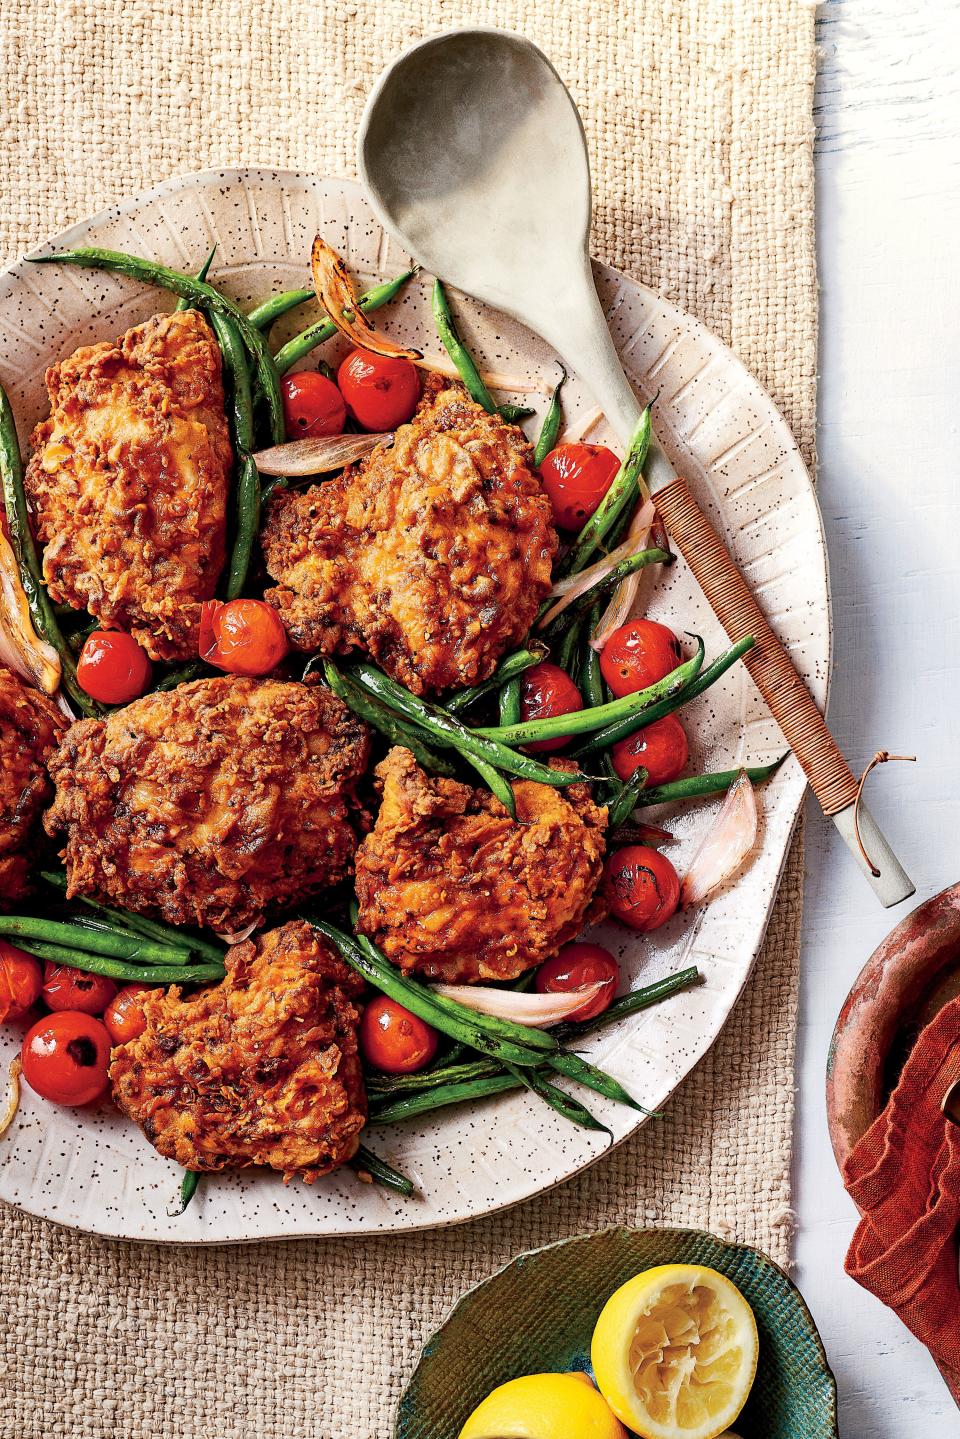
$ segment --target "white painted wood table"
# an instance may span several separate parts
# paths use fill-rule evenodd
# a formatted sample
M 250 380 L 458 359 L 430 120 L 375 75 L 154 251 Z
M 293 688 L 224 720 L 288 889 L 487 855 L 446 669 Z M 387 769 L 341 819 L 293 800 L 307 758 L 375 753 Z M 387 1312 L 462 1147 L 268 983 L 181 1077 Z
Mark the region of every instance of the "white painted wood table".
M 817 14 L 822 63 L 817 88 L 818 243 L 822 292 L 819 491 L 830 551 L 836 642 L 830 717 L 835 734 L 856 770 L 880 747 L 919 755 L 918 766 L 890 765 L 870 779 L 870 804 L 918 886 L 916 899 L 887 914 L 878 908 L 833 830 L 812 807 L 809 811 L 798 1098 L 796 1275 L 821 1329 L 839 1384 L 842 1439 L 945 1439 L 960 1434 L 960 1418 L 929 1356 L 893 1315 L 843 1274 L 842 1260 L 854 1226 L 854 1211 L 840 1184 L 828 1142 L 823 1095 L 826 1054 L 833 1023 L 849 986 L 874 947 L 911 906 L 960 878 L 960 768 L 957 763 L 960 695 L 960 0 L 826 0 Z

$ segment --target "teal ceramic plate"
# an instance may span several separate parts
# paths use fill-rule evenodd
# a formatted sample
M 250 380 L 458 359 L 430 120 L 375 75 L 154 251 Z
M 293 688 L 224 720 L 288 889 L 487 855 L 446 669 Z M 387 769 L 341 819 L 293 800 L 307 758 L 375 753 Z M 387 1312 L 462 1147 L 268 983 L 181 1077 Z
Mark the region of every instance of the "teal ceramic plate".
M 394 1439 L 455 1439 L 468 1415 L 489 1391 L 505 1381 L 527 1373 L 589 1369 L 589 1347 L 594 1324 L 606 1300 L 617 1287 L 643 1269 L 671 1262 L 708 1265 L 728 1276 L 742 1291 L 756 1315 L 760 1339 L 759 1368 L 751 1396 L 735 1427 L 743 1439 L 837 1439 L 836 1388 L 815 1324 L 798 1290 L 777 1265 L 756 1250 L 724 1242 L 697 1230 L 615 1229 L 577 1238 L 524 1254 L 463 1297 L 438 1333 L 428 1343 L 399 1407 Z

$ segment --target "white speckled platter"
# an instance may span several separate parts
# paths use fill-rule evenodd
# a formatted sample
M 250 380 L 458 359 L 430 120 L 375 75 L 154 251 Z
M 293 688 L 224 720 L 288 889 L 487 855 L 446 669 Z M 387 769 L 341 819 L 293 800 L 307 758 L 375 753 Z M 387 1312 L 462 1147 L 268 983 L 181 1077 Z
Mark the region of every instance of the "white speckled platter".
M 48 1219 L 109 1236 L 192 1243 L 407 1230 L 459 1222 L 514 1204 L 571 1176 L 603 1154 L 606 1140 L 569 1125 L 544 1106 L 514 1095 L 445 1111 L 432 1122 L 369 1132 L 370 1146 L 416 1180 L 421 1197 L 403 1201 L 345 1171 L 309 1187 L 260 1172 L 207 1178 L 184 1216 L 167 1217 L 180 1172 L 109 1106 L 73 1111 L 48 1105 L 25 1087 L 19 1115 L 0 1143 L 0 1198 Z M 627 371 L 642 396 L 658 395 L 655 413 L 659 435 L 717 524 L 820 704 L 825 702 L 830 656 L 830 614 L 826 555 L 817 503 L 797 446 L 771 399 L 726 348 L 697 322 L 631 279 L 599 265 L 600 291 Z M 218 250 L 210 278 L 240 303 L 256 303 L 273 291 L 308 283 L 309 244 L 319 228 L 365 285 L 406 268 L 406 259 L 381 231 L 356 183 L 264 170 L 225 170 L 174 180 L 54 237 L 49 249 L 88 244 L 128 250 L 194 273 L 216 239 Z M 760 851 L 738 883 L 709 906 L 642 938 L 612 925 L 597 936 L 618 954 L 631 985 L 694 963 L 704 972 L 703 985 L 598 1035 L 584 1052 L 620 1078 L 648 1109 L 660 1107 L 715 1040 L 746 981 L 761 943 L 806 783 L 793 758 L 764 789 L 765 820 Z M 17 263 L 0 277 L 0 378 L 11 399 L 24 449 L 32 426 L 46 413 L 43 369 L 80 344 L 110 338 L 174 302 L 172 296 L 102 272 Z M 695 770 L 767 761 L 784 750 L 783 739 L 741 666 L 684 712 Z M 554 357 L 535 336 L 474 302 L 454 296 L 464 336 L 486 368 L 553 381 Z M 705 639 L 709 661 L 727 640 L 680 560 L 649 599 L 649 613 Z M 417 280 L 378 319 L 383 328 L 430 351 L 439 350 L 430 317 L 429 282 Z M 716 804 L 702 802 L 671 815 L 669 824 L 681 841 L 669 852 L 681 873 Z M 635 1129 L 639 1115 L 591 1095 L 591 1106 L 621 1141 Z M 567 424 L 594 407 L 588 392 L 572 378 L 564 392 Z M 21 1037 L 9 1026 L 0 1033 L 0 1063 L 5 1068 Z M 284 338 L 314 317 L 308 307 L 283 322 Z M 335 360 L 339 339 L 323 353 Z

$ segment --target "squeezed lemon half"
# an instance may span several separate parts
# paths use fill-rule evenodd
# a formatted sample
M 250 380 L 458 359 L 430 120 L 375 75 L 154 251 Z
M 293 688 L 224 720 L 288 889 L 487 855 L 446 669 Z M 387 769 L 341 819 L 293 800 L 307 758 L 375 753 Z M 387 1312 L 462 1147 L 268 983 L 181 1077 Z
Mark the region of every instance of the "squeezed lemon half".
M 523 1376 L 508 1382 L 493 1390 L 472 1413 L 460 1432 L 459 1439 L 628 1439 L 625 1431 L 605 1400 L 585 1375 L 580 1373 L 548 1373 Z
M 723 1275 L 705 1266 L 665 1265 L 641 1273 L 615 1291 L 600 1314 L 592 1339 L 592 1362 L 599 1389 L 618 1418 L 643 1439 L 717 1439 L 737 1418 L 750 1392 L 757 1368 L 758 1336 L 754 1314 L 738 1289 Z

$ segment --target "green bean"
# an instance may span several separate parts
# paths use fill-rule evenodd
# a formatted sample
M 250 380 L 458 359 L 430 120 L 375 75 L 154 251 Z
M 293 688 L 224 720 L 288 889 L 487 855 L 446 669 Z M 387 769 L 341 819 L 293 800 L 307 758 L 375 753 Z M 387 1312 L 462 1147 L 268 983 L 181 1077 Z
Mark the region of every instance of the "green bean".
M 478 727 L 473 733 L 503 745 L 523 744 L 563 736 L 602 731 L 604 726 L 612 729 L 615 723 L 634 721 L 633 729 L 647 722 L 645 714 L 661 700 L 679 694 L 691 685 L 699 673 L 704 657 L 704 646 L 701 637 L 697 637 L 697 652 L 660 680 L 642 690 L 601 705 L 559 716 L 527 721 L 508 727 Z
M 545 659 L 548 652 L 546 645 L 533 641 L 526 647 L 507 656 L 487 680 L 453 693 L 444 700 L 444 707 L 449 713 L 458 714 L 494 689 L 498 689 L 509 681 Z
M 96 716 L 101 710 L 80 687 L 77 681 L 75 660 L 69 645 L 62 633 L 44 584 L 41 564 L 31 529 L 23 479 L 22 463 L 14 418 L 6 393 L 0 385 L 0 479 L 11 542 L 18 564 L 21 582 L 37 634 L 54 648 L 60 658 L 62 686 L 75 706 L 86 716 Z
M 637 1111 L 649 1116 L 651 1112 L 635 1101 L 615 1078 L 571 1051 L 559 1049 L 545 1057 L 545 1063 L 557 1072 L 577 1081 L 605 1097 L 628 1106 Z
M 599 622 L 600 606 L 595 603 L 587 619 L 585 650 L 580 671 L 580 685 L 584 700 L 588 707 L 597 707 L 607 702 L 602 676 L 599 652 L 593 649 L 589 641 Z
M 200 1171 L 186 1170 L 181 1181 L 179 1194 L 180 1208 L 172 1217 L 184 1212 L 194 1197 L 199 1186 L 201 1175 Z
M 518 424 L 523 419 L 533 414 L 534 410 L 530 407 L 508 403 L 504 403 L 496 407 L 496 412 L 508 423 Z
M 215 242 L 201 268 L 195 278 L 201 282 L 206 280 L 208 273 L 216 252 L 217 247 L 217 243 Z M 190 302 L 181 296 L 174 307 L 174 312 L 179 312 L 188 310 L 192 308 Z
M 401 1122 L 444 1107 L 470 1100 L 476 1100 L 521 1087 L 521 1081 L 511 1073 L 495 1075 L 471 1081 L 447 1084 L 416 1094 L 402 1096 L 393 1102 L 384 1106 L 371 1116 L 371 1123 L 378 1126 Z
M 637 804 L 639 795 L 649 777 L 649 771 L 642 766 L 638 766 L 626 782 L 622 784 L 608 805 L 608 828 L 612 828 L 626 821 L 632 813 Z
M 506 1069 L 511 1073 L 530 1091 L 569 1121 L 585 1129 L 607 1133 L 612 1143 L 613 1135 L 609 1128 L 598 1121 L 580 1102 L 557 1086 L 551 1083 L 537 1070 L 528 1069 L 524 1071 L 507 1064 Z
M 534 450 L 533 463 L 535 468 L 539 469 L 548 454 L 556 445 L 560 427 L 562 412 L 560 395 L 563 385 L 567 377 L 566 369 L 561 365 L 561 377 L 554 389 Z
M 168 692 L 201 676 L 204 672 L 205 666 L 200 661 L 194 661 L 178 667 L 169 673 L 153 687 L 154 692 Z
M 566 607 L 543 631 L 548 638 L 558 633 L 572 621 L 588 612 L 600 597 L 613 591 L 628 576 L 652 564 L 668 563 L 671 558 L 669 552 L 654 547 L 636 551 L 622 560 L 610 571 L 596 580 L 593 584 Z
M 278 372 L 282 376 L 298 361 L 319 345 L 332 338 L 338 331 L 331 320 L 325 319 L 315 323 L 291 339 L 276 353 L 275 360 Z M 383 282 L 367 291 L 358 301 L 358 308 L 364 313 L 372 312 L 389 302 L 418 271 L 419 267 L 415 266 L 396 278 Z
M 351 1167 L 361 1175 L 366 1174 L 375 1182 L 406 1197 L 412 1196 L 415 1191 L 413 1182 L 361 1144 L 350 1163 Z
M 521 701 L 522 693 L 521 682 L 519 678 L 514 678 L 504 685 L 500 691 L 498 697 L 499 720 L 501 725 L 508 725 L 520 722 L 521 716 Z
M 556 664 L 573 678 L 573 672 L 576 668 L 577 652 L 584 626 L 584 618 L 582 614 L 573 619 L 572 623 L 565 630 L 562 635 L 556 656 Z
M 291 310 L 314 298 L 315 292 L 311 286 L 277 293 L 267 299 L 247 313 L 249 323 L 261 331 L 265 331 L 278 319 Z
M 407 1074 L 366 1074 L 365 1079 L 367 1091 L 373 1097 L 372 1117 L 376 1116 L 376 1105 L 383 1102 L 383 1097 L 378 1100 L 376 1096 L 390 1096 L 400 1093 L 417 1092 L 444 1084 L 466 1082 L 502 1073 L 502 1066 L 495 1059 L 480 1059 L 470 1063 L 446 1064 L 436 1070 Z
M 361 687 L 343 676 L 332 661 L 324 660 L 323 667 L 327 685 L 352 711 L 387 737 L 392 743 L 409 749 L 420 766 L 427 771 L 449 777 L 456 773 L 455 766 L 433 750 L 422 738 L 422 731 L 404 721 Z
M 173 927 L 129 911 L 112 909 L 86 896 L 74 897 L 102 917 L 102 922 L 112 929 L 120 926 L 171 947 L 178 948 L 205 958 L 216 963 L 222 962 L 223 948 L 200 937 L 185 933 Z M 67 888 L 67 878 L 65 874 L 48 871 L 42 871 L 41 878 L 53 887 L 65 893 Z
M 364 662 L 357 662 L 348 672 L 385 703 L 420 725 L 442 746 L 453 748 L 464 755 L 471 754 L 498 769 L 537 782 L 559 787 L 583 781 L 584 776 L 576 772 L 554 770 L 526 756 L 484 738 L 480 731 L 469 729 L 441 708 L 415 697 L 401 686 L 396 684 L 374 667 Z
M 271 444 L 283 444 L 285 437 L 284 414 L 277 370 L 263 336 L 236 305 L 213 287 L 153 261 L 98 247 L 81 247 L 57 253 L 28 257 L 33 264 L 66 264 L 121 273 L 131 278 L 169 290 L 189 300 L 196 305 L 234 321 L 254 362 L 259 386 L 268 404 Z
M 78 947 L 70 948 L 32 938 L 18 938 L 18 946 L 34 956 L 56 964 L 105 976 L 123 983 L 169 984 L 192 985 L 223 980 L 225 972 L 223 964 L 187 964 L 126 962 Z M 89 939 L 95 931 L 87 931 L 76 925 L 75 930 Z
M 438 278 L 434 286 L 432 296 L 433 317 L 443 346 L 455 366 L 460 377 L 472 399 L 489 413 L 496 413 L 497 406 L 473 359 L 462 342 L 454 324 L 443 284 Z
M 253 399 L 250 377 L 240 333 L 233 321 L 213 311 L 211 318 L 229 380 L 233 434 L 238 463 L 236 490 L 234 539 L 228 563 L 225 594 L 228 601 L 240 596 L 246 580 L 255 538 L 259 528 L 260 498 L 259 472 L 250 455 L 255 446 Z
M 615 742 L 677 710 L 702 693 L 714 683 L 738 660 L 754 646 L 755 640 L 751 635 L 739 641 L 704 670 L 685 688 L 656 702 L 638 718 L 631 713 L 596 732 L 573 753 L 577 758 L 606 749 Z
M 242 453 L 250 453 L 254 447 L 254 423 L 252 389 L 242 341 L 239 331 L 233 320 L 213 310 L 211 314 L 211 322 L 220 347 L 225 371 L 229 382 L 228 387 L 231 405 L 233 434 L 236 445 Z
M 788 750 L 774 761 L 764 765 L 697 775 L 678 780 L 644 791 L 638 797 L 633 808 L 706 796 L 722 792 L 730 788 L 741 772 L 745 772 L 750 781 L 755 784 L 761 783 L 778 770 L 790 753 Z
M 116 931 L 99 933 L 96 939 L 87 931 L 73 924 L 29 916 L 0 914 L 0 935 L 31 938 L 125 960 L 130 959 L 145 963 L 181 965 L 183 961 L 182 953 L 169 944 L 133 935 L 126 935 Z
M 648 405 L 642 415 L 620 468 L 596 511 L 586 522 L 560 567 L 559 574 L 564 576 L 581 571 L 588 564 L 626 508 L 639 493 L 640 478 L 652 435 L 651 413 Z
M 474 768 L 494 796 L 506 809 L 512 819 L 516 820 L 516 800 L 511 786 L 505 777 L 484 760 L 480 759 L 467 753 L 464 757 L 467 763 Z
M 236 490 L 236 528 L 228 568 L 225 592 L 227 601 L 235 599 L 242 593 L 248 573 L 255 540 L 259 530 L 261 501 L 259 472 L 251 454 L 241 455 Z
M 569 1022 L 557 1027 L 553 1032 L 560 1041 L 575 1041 L 628 1016 L 662 1001 L 700 981 L 702 976 L 696 967 L 688 967 L 651 984 L 630 992 L 614 1000 L 607 1010 L 590 1020 L 580 1023 Z

